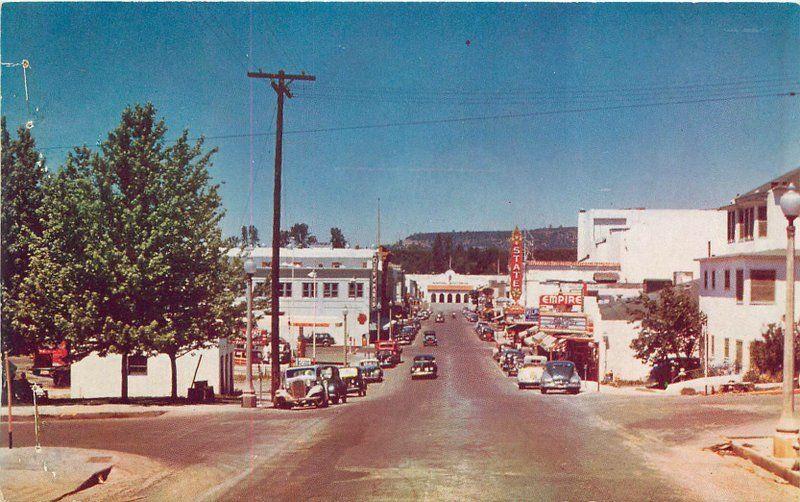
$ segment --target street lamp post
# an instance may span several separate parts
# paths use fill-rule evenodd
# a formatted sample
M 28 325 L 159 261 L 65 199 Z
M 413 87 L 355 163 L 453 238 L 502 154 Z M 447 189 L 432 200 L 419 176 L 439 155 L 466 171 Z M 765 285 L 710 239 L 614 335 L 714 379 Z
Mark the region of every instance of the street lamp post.
M 245 346 L 246 356 L 246 378 L 245 387 L 242 394 L 242 407 L 247 408 L 252 408 L 256 407 L 256 397 L 253 385 L 252 374 L 252 307 L 253 285 L 253 277 L 256 271 L 256 266 L 255 261 L 249 257 L 244 261 L 244 270 L 247 277 L 247 288 L 246 297 L 247 301 L 246 342 Z
M 316 329 L 317 297 L 317 284 L 316 280 L 317 276 L 317 272 L 312 270 L 308 275 L 308 277 L 312 278 L 313 311 L 312 324 L 312 358 L 315 364 L 316 362 Z
M 800 195 L 796 190 L 794 184 L 790 184 L 780 199 L 780 206 L 788 222 L 787 229 L 786 280 L 786 295 L 783 358 L 782 410 L 774 438 L 773 451 L 776 458 L 787 458 L 796 457 L 797 453 L 794 447 L 798 432 L 798 426 L 794 416 L 794 342 L 795 320 L 794 306 L 795 258 L 795 230 L 794 221 L 800 213 Z
M 347 343 L 348 339 L 348 330 L 347 323 L 348 309 L 346 304 L 342 310 L 343 320 L 343 337 L 344 359 L 344 364 L 347 365 L 348 363 L 347 356 L 348 358 L 348 347 Z

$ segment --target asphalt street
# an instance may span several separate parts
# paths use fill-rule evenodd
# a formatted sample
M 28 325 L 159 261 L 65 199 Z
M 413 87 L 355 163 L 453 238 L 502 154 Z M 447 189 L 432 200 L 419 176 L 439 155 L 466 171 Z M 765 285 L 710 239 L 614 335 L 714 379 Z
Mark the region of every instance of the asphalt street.
M 347 403 L 322 410 L 237 410 L 233 412 L 181 415 L 142 419 L 52 421 L 45 426 L 45 444 L 121 451 L 149 458 L 163 466 L 160 472 L 114 495 L 159 500 L 182 498 L 217 500 L 669 500 L 782 500 L 786 493 L 771 480 L 728 464 L 722 472 L 713 464 L 691 464 L 691 455 L 673 458 L 689 470 L 667 465 L 669 447 L 703 439 L 709 433 L 747 421 L 770 420 L 778 407 L 775 396 L 759 396 L 746 402 L 725 398 L 700 402 L 691 398 L 636 398 L 596 394 L 554 395 L 518 390 L 513 380 L 504 376 L 490 357 L 491 345 L 480 341 L 460 315 L 441 324 L 428 323 L 438 332 L 439 347 L 422 348 L 420 335 L 413 346 L 404 348 L 403 363 L 387 373 L 385 382 L 371 385 L 366 398 L 351 397 Z M 410 380 L 410 360 L 419 353 L 435 354 L 439 368 L 438 380 Z M 30 443 L 30 424 L 21 424 L 20 444 Z M 708 480 L 705 487 L 693 487 L 697 477 Z M 761 489 L 759 498 L 740 490 Z M 714 483 L 724 485 L 721 492 Z

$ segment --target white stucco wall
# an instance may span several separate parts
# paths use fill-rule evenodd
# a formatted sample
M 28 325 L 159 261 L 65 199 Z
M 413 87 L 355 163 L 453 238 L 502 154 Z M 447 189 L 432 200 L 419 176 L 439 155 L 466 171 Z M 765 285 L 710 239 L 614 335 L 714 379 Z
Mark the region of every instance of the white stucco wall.
M 645 381 L 649 375 L 651 367 L 635 357 L 634 351 L 629 345 L 639 335 L 640 322 L 631 323 L 626 320 L 617 320 L 609 321 L 601 319 L 595 322 L 595 339 L 599 342 L 600 354 L 600 364 L 601 376 L 610 371 L 614 373 L 614 378 L 623 380 L 636 381 Z M 606 346 L 604 337 L 608 338 L 608 349 Z
M 104 357 L 93 353 L 71 365 L 71 383 L 70 394 L 72 398 L 94 398 L 119 397 L 121 386 L 121 369 L 122 355 L 110 354 Z M 219 346 L 195 351 L 177 358 L 177 395 L 186 397 L 197 367 L 196 381 L 206 380 L 218 395 L 223 389 L 221 383 L 222 357 L 230 361 L 232 372 L 232 348 L 225 340 L 221 340 Z M 128 375 L 128 391 L 130 397 L 166 397 L 170 396 L 171 377 L 169 357 L 164 353 L 147 359 L 147 375 Z

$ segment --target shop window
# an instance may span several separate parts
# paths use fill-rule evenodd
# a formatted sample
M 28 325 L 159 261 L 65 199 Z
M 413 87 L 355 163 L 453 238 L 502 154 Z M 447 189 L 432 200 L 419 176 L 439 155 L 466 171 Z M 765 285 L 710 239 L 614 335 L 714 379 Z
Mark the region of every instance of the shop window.
M 364 284 L 362 283 L 350 282 L 348 289 L 348 297 L 352 299 L 359 298 L 363 298 L 364 294 Z
M 303 298 L 311 298 L 316 297 L 316 284 L 311 282 L 304 282 L 303 285 L 302 294 Z
M 128 355 L 128 375 L 133 376 L 138 376 L 147 375 L 147 357 L 142 355 Z
M 736 301 L 739 303 L 743 302 L 744 282 L 744 274 L 743 270 L 739 269 L 740 270 L 736 270 L 736 285 L 735 283 Z
M 323 298 L 336 298 L 339 296 L 338 291 L 338 283 L 323 283 Z
M 724 274 L 724 289 L 726 290 L 730 290 L 731 283 L 730 270 L 725 269 Z
M 776 274 L 775 270 L 750 270 L 750 283 L 751 287 L 750 298 L 750 303 L 774 303 L 775 299 L 775 284 Z

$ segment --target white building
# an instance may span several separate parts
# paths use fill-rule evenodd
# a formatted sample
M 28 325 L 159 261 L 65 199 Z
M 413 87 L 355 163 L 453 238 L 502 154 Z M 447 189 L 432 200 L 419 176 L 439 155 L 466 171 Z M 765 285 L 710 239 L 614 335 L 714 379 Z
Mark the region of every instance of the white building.
M 221 339 L 214 346 L 194 351 L 178 357 L 176 361 L 178 396 L 186 397 L 193 380 L 198 381 L 205 381 L 214 388 L 215 394 L 231 394 L 233 390 L 233 346 L 225 339 Z M 72 398 L 103 398 L 120 396 L 122 355 L 110 354 L 104 357 L 93 353 L 70 365 L 70 394 Z M 128 397 L 169 397 L 171 392 L 171 371 L 169 358 L 165 353 L 150 357 L 140 356 L 129 356 Z
M 700 307 L 708 316 L 709 356 L 714 363 L 728 362 L 747 371 L 750 361 L 750 343 L 761 338 L 768 325 L 782 323 L 785 309 L 786 243 L 786 220 L 779 206 L 779 200 L 788 182 L 800 183 L 800 169 L 795 169 L 774 180 L 733 199 L 731 203 L 717 211 L 723 216 L 727 237 L 726 243 L 711 256 L 700 259 Z M 800 300 L 795 310 L 800 313 Z M 794 272 L 800 278 L 800 268 Z
M 411 289 L 413 283 L 415 289 L 421 300 L 432 304 L 465 304 L 469 302 L 470 292 L 479 288 L 492 288 L 494 298 L 508 297 L 508 290 L 509 276 L 496 274 L 480 275 L 459 274 L 450 269 L 441 274 L 405 274 L 407 288 Z
M 681 282 L 690 281 L 700 273 L 696 259 L 718 251 L 725 242 L 725 215 L 716 210 L 650 209 L 595 209 L 580 211 L 578 217 L 578 230 L 577 257 L 579 262 L 619 263 L 619 281 L 629 283 L 641 283 L 648 279 Z
M 349 344 L 361 345 L 369 337 L 370 321 L 370 306 L 373 277 L 373 260 L 379 255 L 376 249 L 326 248 L 315 247 L 301 249 L 281 248 L 280 291 L 280 335 L 296 349 L 299 335 L 308 336 L 314 333 L 330 333 L 337 345 L 343 344 L 346 330 Z M 390 263 L 387 272 L 386 295 L 389 302 L 401 303 L 405 292 L 403 287 L 402 270 Z M 256 262 L 255 285 L 263 283 L 269 278 L 272 252 L 271 248 L 259 247 L 250 251 L 250 255 Z M 259 329 L 269 331 L 271 327 L 271 316 L 263 314 L 257 322 Z M 377 289 L 379 297 L 383 273 L 381 260 L 378 260 Z M 230 251 L 229 256 L 241 256 L 242 251 L 237 249 Z M 346 326 L 344 311 L 346 307 L 347 311 Z

